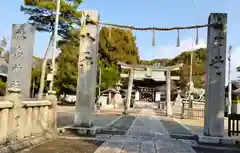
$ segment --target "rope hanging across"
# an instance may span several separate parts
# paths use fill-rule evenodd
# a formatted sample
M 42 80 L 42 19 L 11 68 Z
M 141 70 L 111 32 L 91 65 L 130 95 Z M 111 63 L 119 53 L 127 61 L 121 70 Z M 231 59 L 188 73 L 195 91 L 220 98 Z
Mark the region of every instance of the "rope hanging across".
M 87 22 L 91 22 L 96 24 L 100 24 L 102 25 L 114 27 L 128 29 L 132 30 L 145 31 L 149 30 L 162 31 L 167 31 L 180 30 L 197 29 L 201 28 L 214 26 L 219 23 L 206 24 L 200 25 L 185 26 L 179 27 L 164 28 L 156 27 L 148 27 L 142 28 L 129 25 L 125 25 L 109 23 L 100 21 L 96 21 L 89 19 L 87 19 Z
M 155 46 L 155 31 L 170 31 L 177 30 L 178 32 L 177 43 L 177 47 L 181 46 L 180 45 L 180 32 L 178 31 L 182 30 L 197 29 L 197 34 L 196 36 L 198 37 L 198 30 L 199 28 L 212 27 L 220 27 L 224 28 L 225 26 L 218 22 L 209 24 L 197 25 L 188 26 L 176 27 L 165 28 L 155 27 L 145 27 L 143 28 L 137 27 L 130 25 L 126 25 L 116 24 L 100 21 L 98 21 L 90 19 L 88 15 L 86 17 L 85 23 L 86 22 L 98 25 L 104 25 L 106 26 L 119 28 L 132 30 L 141 31 L 153 31 L 152 47 L 153 46 Z M 111 30 L 109 30 L 109 35 L 111 38 Z M 196 40 L 196 46 L 198 43 L 198 39 L 197 37 Z M 87 32 L 83 30 L 82 32 L 84 33 Z

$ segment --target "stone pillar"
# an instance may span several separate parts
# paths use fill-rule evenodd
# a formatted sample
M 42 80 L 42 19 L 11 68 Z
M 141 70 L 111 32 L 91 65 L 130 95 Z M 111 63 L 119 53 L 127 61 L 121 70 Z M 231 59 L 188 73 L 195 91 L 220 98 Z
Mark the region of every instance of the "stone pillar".
M 86 29 L 82 30 L 81 32 L 81 36 L 79 54 L 78 83 L 76 96 L 77 94 L 76 109 L 75 119 L 74 122 L 75 126 L 88 127 L 94 126 L 92 122 L 93 118 L 93 112 L 95 101 L 97 73 L 97 58 L 99 41 L 98 40 L 99 26 L 95 24 L 92 22 L 87 22 L 86 25 Z M 99 13 L 96 11 L 84 11 L 84 15 L 86 18 L 90 18 L 92 20 L 99 20 Z
M 54 139 L 55 138 L 56 138 L 58 134 L 57 133 L 57 101 L 56 92 L 54 91 L 48 91 L 48 96 L 47 94 L 46 99 L 52 102 L 52 107 L 50 108 L 51 110 L 51 114 L 49 114 L 51 121 L 49 126 L 48 124 L 48 130 L 49 128 L 52 135 Z
M 34 43 L 35 33 L 35 29 L 32 25 L 28 24 L 13 24 L 12 29 L 12 33 L 11 50 L 9 56 L 9 60 L 7 84 L 7 88 L 18 88 L 21 90 L 21 94 L 25 97 L 29 97 L 30 91 L 31 81 L 32 61 Z
M 166 95 L 166 108 L 167 106 L 166 112 L 166 116 L 172 116 L 172 112 L 171 99 L 171 72 L 172 71 L 168 70 L 166 72 L 166 93 L 165 91 Z
M 129 71 L 128 86 L 127 94 L 125 104 L 126 102 L 124 112 L 126 114 L 130 105 L 130 103 L 132 92 L 133 83 L 134 71 L 132 67 Z
M 220 137 L 224 136 L 224 112 L 225 90 L 225 80 L 226 58 L 226 34 L 227 14 L 219 13 L 211 13 L 208 20 L 209 24 L 220 23 L 214 26 L 208 27 L 208 40 L 207 45 L 206 76 L 206 90 L 205 103 L 204 126 L 204 135 L 209 136 L 216 136 Z

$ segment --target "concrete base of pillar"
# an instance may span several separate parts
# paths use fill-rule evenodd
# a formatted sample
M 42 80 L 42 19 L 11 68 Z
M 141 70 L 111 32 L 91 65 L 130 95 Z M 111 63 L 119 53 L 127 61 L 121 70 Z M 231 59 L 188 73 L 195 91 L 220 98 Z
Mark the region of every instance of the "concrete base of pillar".
M 74 125 L 74 127 L 76 127 L 79 128 L 77 127 L 82 128 L 90 128 L 94 126 L 93 123 L 82 123 L 78 125 Z
M 88 128 L 84 127 L 77 127 L 73 125 L 74 126 L 70 126 L 63 128 L 65 129 L 61 129 L 60 133 L 65 132 L 71 134 L 73 134 L 77 136 L 86 136 L 93 137 L 100 133 L 102 131 L 102 127 L 95 127 L 93 126 Z
M 93 127 L 93 113 L 92 115 L 93 109 L 89 106 L 90 107 L 82 106 L 81 106 L 79 110 L 80 111 L 78 111 L 75 113 L 74 124 L 75 127 L 79 127 L 88 128 Z

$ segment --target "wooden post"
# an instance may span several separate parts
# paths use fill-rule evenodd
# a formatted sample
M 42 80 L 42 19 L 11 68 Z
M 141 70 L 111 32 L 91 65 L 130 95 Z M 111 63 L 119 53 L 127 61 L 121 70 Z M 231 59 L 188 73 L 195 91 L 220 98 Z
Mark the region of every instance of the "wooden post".
M 181 119 L 184 119 L 184 116 L 185 104 L 186 103 L 182 102 L 181 113 Z
M 218 23 L 214 26 L 208 27 L 208 42 L 207 46 L 206 75 L 206 90 L 205 103 L 204 126 L 204 135 L 209 136 L 216 136 L 220 137 L 224 136 L 224 113 L 225 91 L 225 81 L 226 59 L 226 39 L 227 33 L 226 35 L 227 14 L 223 13 L 211 13 L 209 17 L 209 24 Z
M 86 27 L 82 30 L 81 35 L 79 54 L 78 82 L 77 89 L 76 113 L 74 122 L 75 126 L 85 127 L 89 127 L 93 126 L 93 112 L 96 96 L 95 97 L 96 92 L 97 69 L 97 59 L 98 45 L 98 40 L 99 26 L 93 22 L 86 22 Z M 97 11 L 91 10 L 93 11 L 84 11 L 84 15 L 86 19 L 88 18 L 92 20 L 98 21 L 99 19 L 99 14 Z

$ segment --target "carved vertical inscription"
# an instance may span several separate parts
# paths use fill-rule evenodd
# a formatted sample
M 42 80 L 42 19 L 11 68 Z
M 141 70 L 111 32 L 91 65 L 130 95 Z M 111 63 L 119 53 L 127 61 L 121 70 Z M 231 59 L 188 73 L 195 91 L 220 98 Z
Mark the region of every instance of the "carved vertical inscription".
M 20 88 L 24 97 L 29 97 L 31 79 L 32 61 L 34 42 L 35 32 L 35 28 L 32 26 L 28 24 L 14 24 L 12 28 L 12 33 L 11 50 L 9 55 L 8 78 L 8 83 L 7 87 L 10 88 Z

